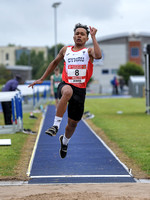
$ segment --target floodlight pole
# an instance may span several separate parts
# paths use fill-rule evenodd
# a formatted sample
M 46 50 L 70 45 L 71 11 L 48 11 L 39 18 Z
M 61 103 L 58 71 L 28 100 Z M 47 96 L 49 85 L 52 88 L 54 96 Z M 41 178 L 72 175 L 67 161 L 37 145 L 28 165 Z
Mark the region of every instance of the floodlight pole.
M 54 23 L 55 37 L 55 59 L 57 55 L 57 50 L 58 52 L 57 47 L 57 7 L 62 3 L 60 2 L 55 2 L 55 4 L 54 2 L 52 6 L 54 9 Z
M 145 53 L 144 51 L 145 55 L 145 84 L 146 90 L 145 88 L 146 94 L 146 111 L 149 116 L 150 114 L 150 44 L 147 44 L 146 48 L 145 49 Z

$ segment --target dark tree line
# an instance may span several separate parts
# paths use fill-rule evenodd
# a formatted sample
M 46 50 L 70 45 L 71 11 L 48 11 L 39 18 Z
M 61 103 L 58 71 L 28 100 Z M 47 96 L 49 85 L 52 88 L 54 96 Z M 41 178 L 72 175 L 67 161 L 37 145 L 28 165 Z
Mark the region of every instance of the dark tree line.
M 48 49 L 48 57 L 46 60 L 44 57 L 44 52 L 41 51 L 37 53 L 33 50 L 32 49 L 30 53 L 23 52 L 20 57 L 18 61 L 17 60 L 16 65 L 28 65 L 32 66 L 32 77 L 33 79 L 37 79 L 40 78 L 48 66 L 50 62 L 54 59 L 54 52 L 55 46 L 52 46 L 54 47 Z M 58 53 L 60 50 L 64 45 L 62 44 L 58 44 L 57 49 L 58 47 Z M 59 63 L 60 71 L 62 71 L 63 66 L 63 62 Z M 49 79 L 49 77 L 46 78 Z

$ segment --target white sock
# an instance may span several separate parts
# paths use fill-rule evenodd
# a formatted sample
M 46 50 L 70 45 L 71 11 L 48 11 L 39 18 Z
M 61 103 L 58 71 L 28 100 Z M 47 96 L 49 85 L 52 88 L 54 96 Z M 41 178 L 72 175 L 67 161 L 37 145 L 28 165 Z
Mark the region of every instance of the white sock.
M 53 126 L 57 126 L 59 130 L 59 128 L 62 120 L 62 117 L 55 116 Z
M 68 144 L 70 139 L 66 138 L 65 135 L 66 134 L 64 134 L 62 142 L 65 146 L 66 145 Z

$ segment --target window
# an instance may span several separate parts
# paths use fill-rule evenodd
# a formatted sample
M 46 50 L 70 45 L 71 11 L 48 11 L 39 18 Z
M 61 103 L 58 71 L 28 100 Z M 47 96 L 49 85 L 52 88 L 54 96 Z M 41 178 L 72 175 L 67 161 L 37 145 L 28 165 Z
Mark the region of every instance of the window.
M 9 60 L 9 55 L 10 54 L 6 53 L 6 60 Z
M 137 47 L 132 47 L 131 50 L 131 57 L 139 57 L 139 48 Z
M 109 74 L 109 70 L 107 69 L 102 69 L 102 74 Z
M 111 69 L 111 74 L 117 74 L 118 70 L 119 69 Z

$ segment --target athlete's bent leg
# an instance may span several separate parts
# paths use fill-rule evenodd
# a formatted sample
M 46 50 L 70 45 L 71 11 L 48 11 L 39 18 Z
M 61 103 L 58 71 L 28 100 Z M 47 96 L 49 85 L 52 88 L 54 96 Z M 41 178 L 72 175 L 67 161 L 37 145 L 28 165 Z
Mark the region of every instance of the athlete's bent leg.
M 73 93 L 73 91 L 71 87 L 72 86 L 66 85 L 62 87 L 61 92 L 62 96 L 60 100 L 59 101 L 57 108 L 56 116 L 60 117 L 64 117 L 63 116 L 66 110 L 68 101 L 69 101 Z
M 78 121 L 73 120 L 69 118 L 68 119 L 68 123 L 66 127 L 64 137 L 62 134 L 59 139 L 60 141 L 61 146 L 60 151 L 60 156 L 61 158 L 65 158 L 67 154 L 67 150 L 69 141 L 75 130 L 77 126 Z
M 78 121 L 73 120 L 69 118 L 68 119 L 68 123 L 65 130 L 65 137 L 69 139 L 70 139 L 74 132 L 77 126 Z
M 55 116 L 53 126 L 46 130 L 45 133 L 51 136 L 55 136 L 58 131 L 59 128 L 62 120 L 62 118 L 67 108 L 67 104 L 71 97 L 73 93 L 73 91 L 71 87 L 72 86 L 66 85 L 62 87 L 61 92 L 62 95 L 57 107 L 56 115 Z

